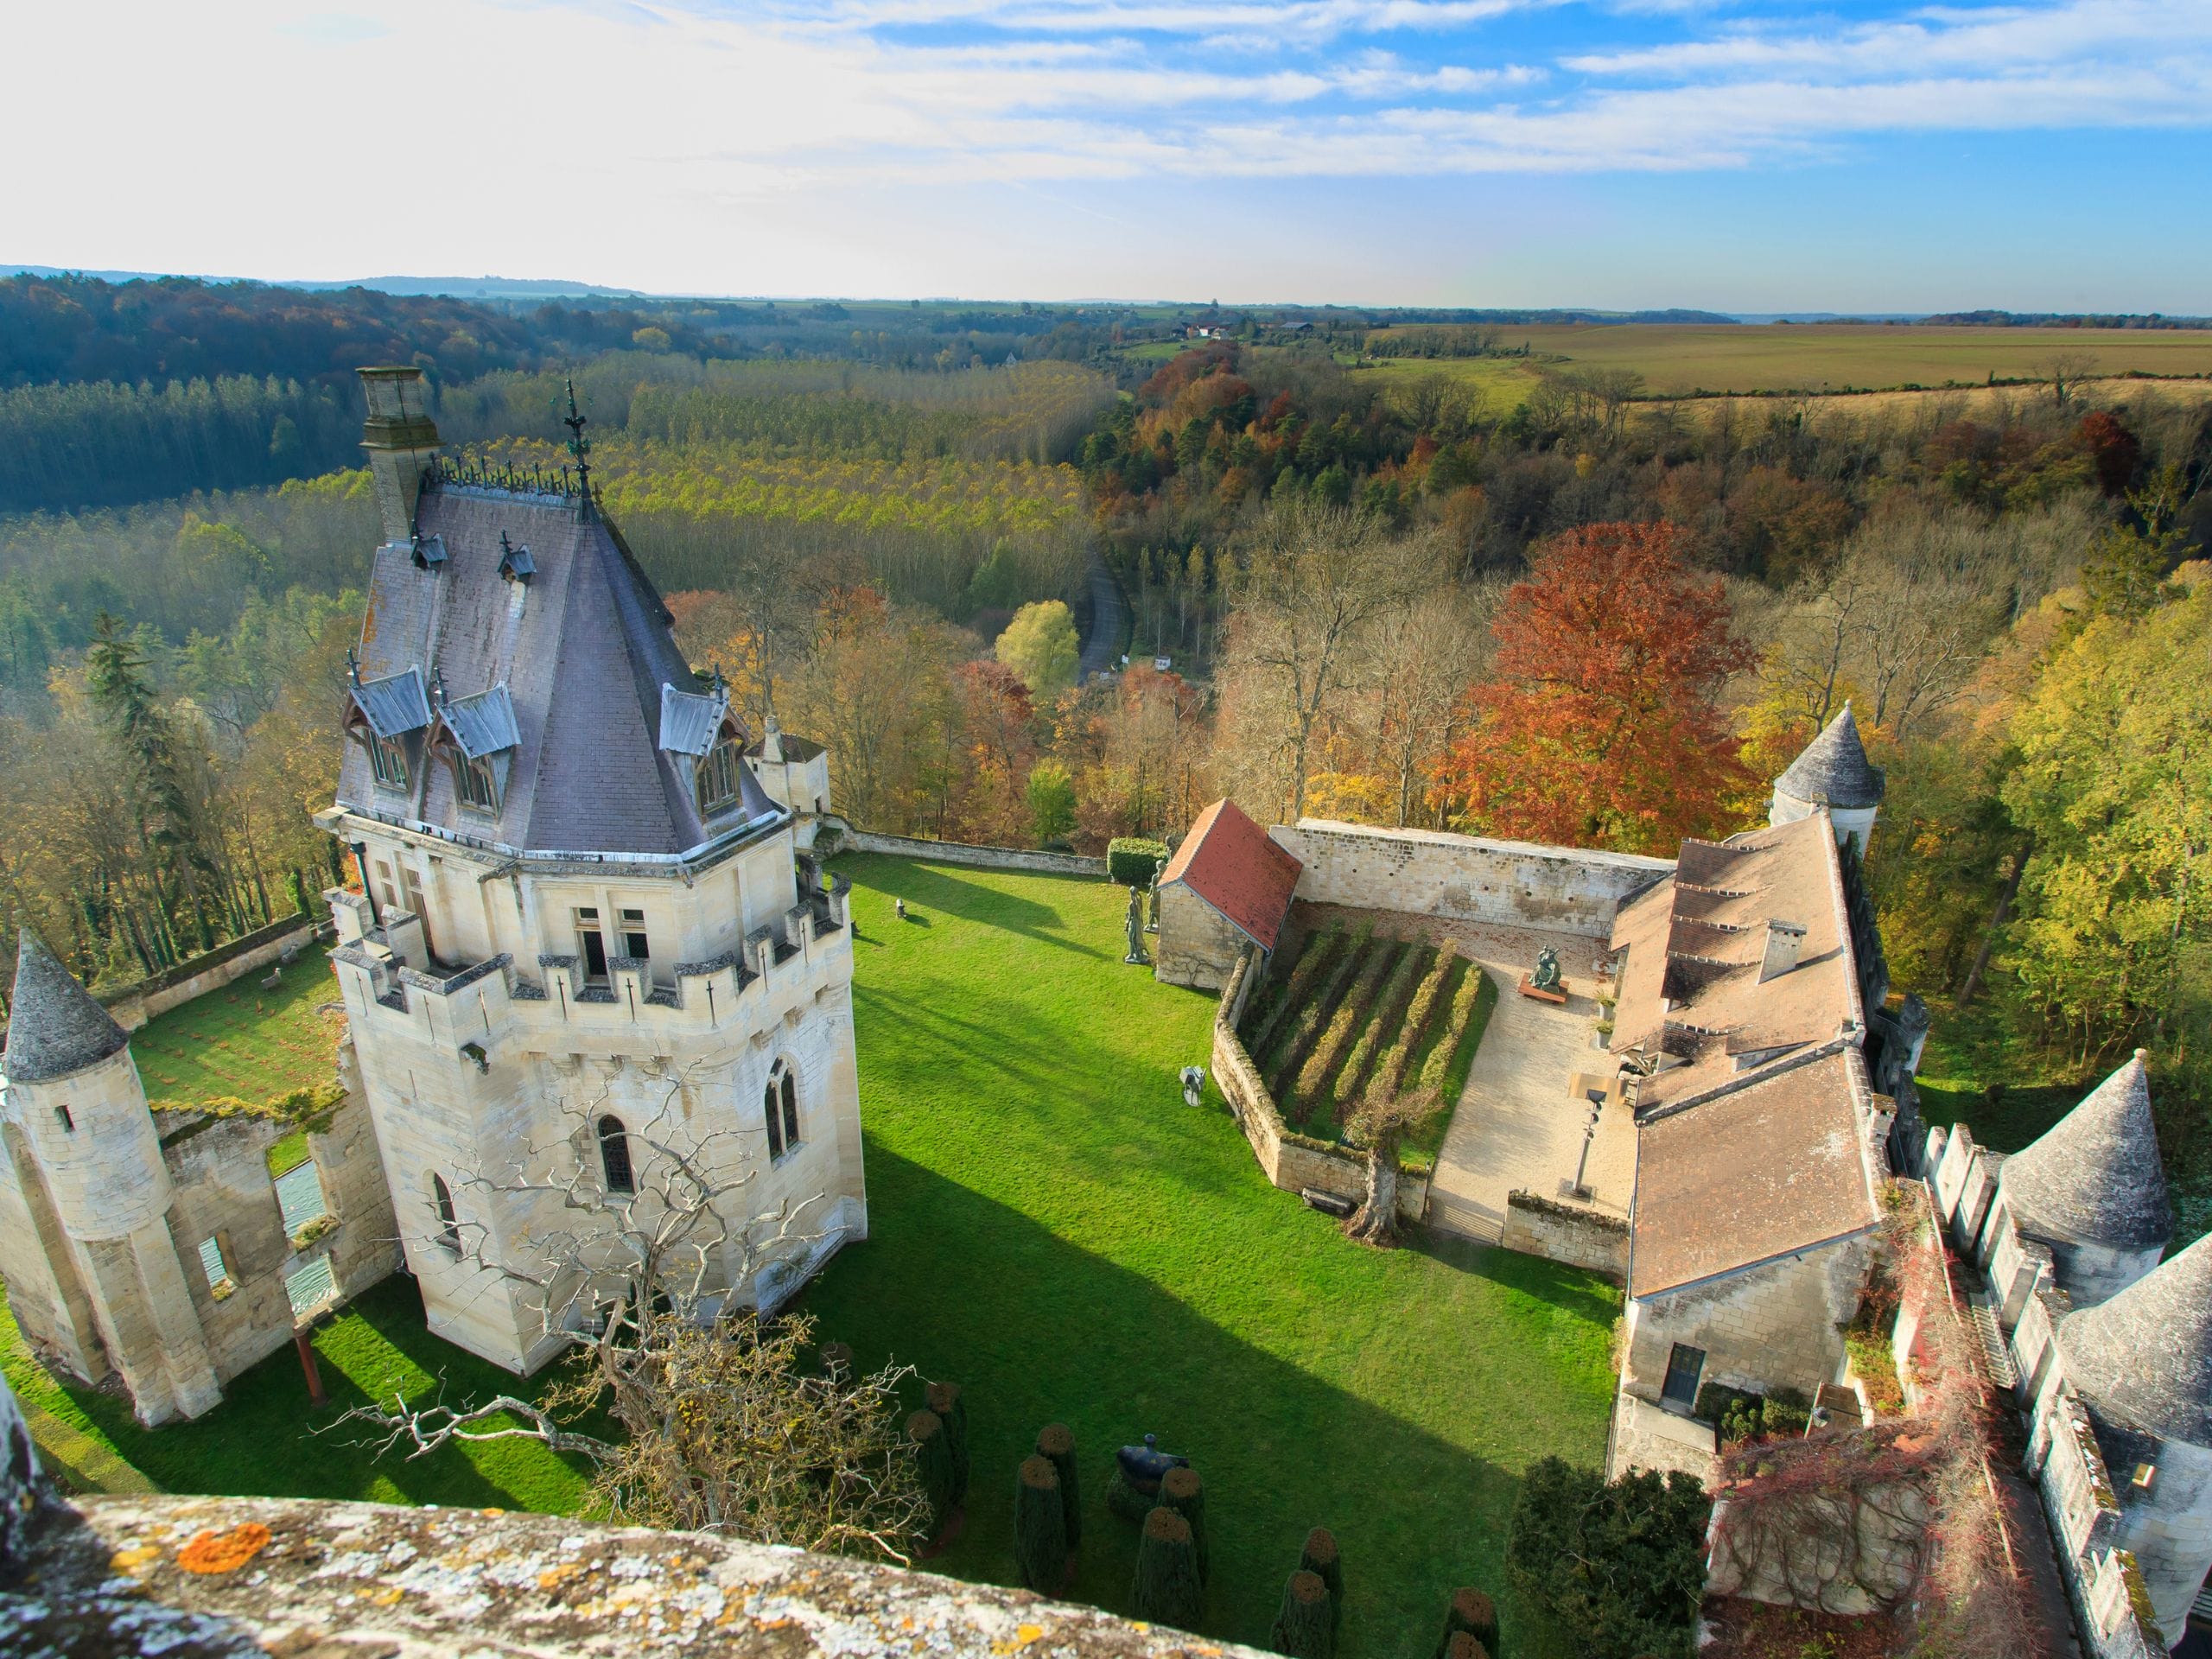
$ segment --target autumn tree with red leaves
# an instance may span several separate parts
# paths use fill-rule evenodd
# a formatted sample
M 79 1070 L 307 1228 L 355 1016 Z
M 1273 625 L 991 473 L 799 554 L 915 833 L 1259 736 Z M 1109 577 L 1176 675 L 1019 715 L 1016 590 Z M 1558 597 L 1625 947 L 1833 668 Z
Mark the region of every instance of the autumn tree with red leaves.
M 1724 801 L 1746 785 L 1718 698 L 1728 675 L 1752 665 L 1756 653 L 1731 637 L 1729 608 L 1719 581 L 1694 577 L 1681 557 L 1683 533 L 1668 524 L 1607 524 L 1580 528 L 1557 537 L 1531 559 L 1531 580 L 1515 584 L 1492 630 L 1499 644 L 1492 679 L 1469 690 L 1470 726 L 1439 767 L 1436 789 L 1459 820 L 1484 835 L 1640 852 L 1671 852 L 1681 838 L 1726 830 Z

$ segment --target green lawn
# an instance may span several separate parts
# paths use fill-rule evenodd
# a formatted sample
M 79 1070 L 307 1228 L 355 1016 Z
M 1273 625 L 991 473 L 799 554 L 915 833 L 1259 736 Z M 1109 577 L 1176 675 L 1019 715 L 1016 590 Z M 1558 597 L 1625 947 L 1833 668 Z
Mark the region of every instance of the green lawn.
M 2075 1107 L 2098 1081 L 2052 1077 L 2052 1058 L 2022 1044 L 2005 1028 L 1997 996 L 1986 994 L 1963 1011 L 1938 1002 L 1916 1079 L 1925 1118 L 1935 1125 L 1967 1122 L 1977 1142 L 1999 1151 L 2015 1152 L 2033 1141 Z
M 1341 1649 L 1357 1657 L 1429 1654 L 1452 1587 L 1471 1582 L 1503 1594 L 1503 1534 L 1520 1469 L 1547 1452 L 1595 1465 L 1602 1457 L 1617 1293 L 1601 1280 L 1528 1257 L 1445 1244 L 1377 1254 L 1345 1243 L 1333 1222 L 1265 1185 L 1234 1122 L 1217 1103 L 1195 1113 L 1180 1103 L 1175 1070 L 1206 1058 L 1212 1001 L 1120 964 L 1122 894 L 1106 884 L 846 857 L 859 931 L 855 995 L 873 1236 L 835 1262 L 804 1299 L 827 1337 L 851 1341 L 868 1363 L 891 1355 L 967 1388 L 976 1460 L 966 1533 L 933 1567 L 958 1576 L 1011 1582 L 1014 1469 L 1045 1422 L 1065 1420 L 1077 1433 L 1085 1484 L 1085 1535 L 1077 1599 L 1125 1608 L 1135 1537 L 1102 1503 L 1113 1447 L 1152 1430 L 1206 1478 L 1214 1567 L 1206 1634 L 1262 1644 L 1306 1529 L 1326 1523 L 1342 1540 L 1351 1592 Z M 893 897 L 905 897 L 916 920 L 893 920 Z
M 262 971 L 251 971 L 226 988 L 211 992 L 158 1015 L 131 1037 L 131 1049 L 149 1100 L 159 1105 L 192 1106 L 218 1097 L 240 1098 L 257 1105 L 298 1088 L 330 1083 L 340 1018 L 317 1014 L 317 1007 L 340 1000 L 326 947 L 315 946 L 282 970 L 280 985 L 271 991 L 261 988 Z
M 837 866 L 855 880 L 856 1014 L 873 1236 L 837 1257 L 802 1299 L 824 1338 L 851 1341 L 868 1364 L 892 1356 L 967 1388 L 975 1468 L 965 1533 L 931 1568 L 971 1579 L 1011 1583 L 1014 1467 L 1046 1421 L 1066 1421 L 1077 1435 L 1087 1517 L 1076 1599 L 1126 1608 L 1135 1536 L 1103 1504 L 1113 1447 L 1153 1430 L 1206 1479 L 1213 1573 L 1205 1633 L 1262 1644 L 1306 1529 L 1326 1523 L 1342 1540 L 1350 1593 L 1341 1647 L 1351 1659 L 1427 1659 L 1453 1586 L 1478 1584 L 1505 1601 L 1508 1653 L 1528 1653 L 1501 1571 L 1504 1528 L 1521 1469 L 1548 1452 L 1593 1465 L 1602 1458 L 1618 1292 L 1599 1279 L 1531 1258 L 1448 1243 L 1378 1254 L 1346 1243 L 1332 1221 L 1267 1185 L 1225 1110 L 1182 1105 L 1174 1072 L 1206 1058 L 1212 1001 L 1120 963 L 1123 893 L 1107 884 L 848 856 Z M 411 1463 L 372 1458 L 356 1428 L 322 1433 L 350 1405 L 393 1390 L 463 1400 L 514 1387 L 513 1379 L 428 1335 L 410 1279 L 400 1276 L 360 1298 L 315 1338 L 333 1406 L 310 1414 L 294 1356 L 283 1351 L 233 1383 L 226 1403 L 200 1421 L 148 1433 L 116 1398 L 58 1387 L 16 1351 L 7 1369 L 16 1388 L 173 1490 L 312 1495 L 568 1510 L 583 1492 L 575 1469 L 519 1441 Z M 906 899 L 914 919 L 893 919 L 893 896 Z

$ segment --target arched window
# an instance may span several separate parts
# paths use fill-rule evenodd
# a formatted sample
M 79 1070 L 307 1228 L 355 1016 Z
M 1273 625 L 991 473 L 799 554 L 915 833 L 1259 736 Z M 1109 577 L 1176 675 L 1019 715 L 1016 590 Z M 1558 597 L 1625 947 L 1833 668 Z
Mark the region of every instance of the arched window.
M 462 1252 L 462 1243 L 453 1199 L 449 1189 L 441 1176 L 434 1173 L 431 1178 L 435 1205 L 442 1230 L 438 1242 L 448 1252 L 457 1258 Z
M 787 1061 L 779 1060 L 772 1070 L 764 1094 L 764 1115 L 772 1160 L 779 1159 L 800 1143 L 795 1073 Z
M 634 1176 L 625 1126 L 620 1119 L 609 1114 L 598 1120 L 597 1131 L 607 1191 L 611 1194 L 630 1194 L 635 1192 Z

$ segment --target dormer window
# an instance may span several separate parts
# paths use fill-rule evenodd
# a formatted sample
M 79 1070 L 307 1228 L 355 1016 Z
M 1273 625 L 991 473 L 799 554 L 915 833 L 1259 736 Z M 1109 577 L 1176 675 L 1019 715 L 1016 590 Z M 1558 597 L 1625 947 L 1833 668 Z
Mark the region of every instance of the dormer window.
M 534 559 L 527 545 L 512 545 L 502 531 L 502 555 L 499 569 L 499 575 L 506 581 L 526 584 L 536 573 Z
M 696 787 L 697 805 L 702 817 L 710 817 L 734 804 L 738 798 L 741 757 L 735 740 L 723 737 L 696 765 Z
M 456 791 L 461 804 L 465 806 L 487 813 L 496 813 L 499 807 L 499 790 L 492 762 L 488 758 L 462 756 L 455 770 Z
M 368 747 L 375 782 L 381 787 L 404 791 L 409 785 L 410 778 L 404 744 L 399 738 L 372 734 Z

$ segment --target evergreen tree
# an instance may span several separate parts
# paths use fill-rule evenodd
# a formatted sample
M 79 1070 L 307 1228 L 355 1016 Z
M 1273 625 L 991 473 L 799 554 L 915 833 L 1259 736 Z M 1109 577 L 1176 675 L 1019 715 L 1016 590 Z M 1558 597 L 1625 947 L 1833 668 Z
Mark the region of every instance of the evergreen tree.
M 1438 1651 L 1438 1659 L 1451 1659 L 1450 1648 L 1454 1637 L 1465 1633 L 1485 1649 L 1495 1651 L 1497 1641 L 1497 1625 L 1495 1605 L 1488 1595 L 1473 1587 L 1461 1587 L 1453 1591 Z
M 1191 1528 L 1200 1577 L 1203 1580 L 1211 1572 L 1205 1519 L 1205 1494 L 1202 1482 L 1196 1470 L 1185 1466 L 1170 1469 L 1162 1478 L 1159 1494 L 1160 1503 L 1182 1516 Z
M 1288 1576 L 1281 1608 L 1271 1631 L 1270 1644 L 1275 1650 L 1294 1659 L 1332 1659 L 1336 1624 L 1329 1588 L 1319 1575 L 1302 1568 Z
M 1170 1508 L 1154 1507 L 1146 1517 L 1141 1535 L 1131 1599 L 1132 1613 L 1138 1618 L 1185 1630 L 1195 1630 L 1203 1612 L 1204 1588 L 1191 1528 L 1183 1516 Z
M 1057 1594 L 1068 1576 L 1071 1553 L 1059 1478 L 1052 1460 L 1042 1455 L 1033 1455 L 1022 1462 L 1018 1471 L 1015 1517 L 1015 1551 L 1019 1574 L 1023 1586 L 1040 1593 Z
M 905 1427 L 908 1440 L 916 1446 L 918 1465 L 931 1508 L 932 1536 L 942 1536 L 957 1504 L 953 1496 L 955 1482 L 949 1442 L 943 1421 L 933 1412 L 920 1410 L 909 1415 Z
M 943 1382 L 929 1383 L 925 1395 L 927 1408 L 939 1417 L 944 1426 L 947 1453 L 952 1475 L 951 1503 L 956 1506 L 964 1503 L 970 1478 L 970 1456 L 967 1412 L 960 1384 Z
M 1341 1625 L 1344 1592 L 1344 1579 L 1338 1543 L 1331 1531 L 1318 1526 L 1309 1532 L 1301 1552 L 1300 1568 L 1319 1578 L 1329 1591 L 1334 1624 Z
M 1052 1424 L 1039 1432 L 1035 1446 L 1036 1454 L 1049 1459 L 1057 1471 L 1068 1549 L 1072 1552 L 1080 1547 L 1082 1531 L 1081 1511 L 1075 1440 L 1071 1430 L 1065 1424 Z

